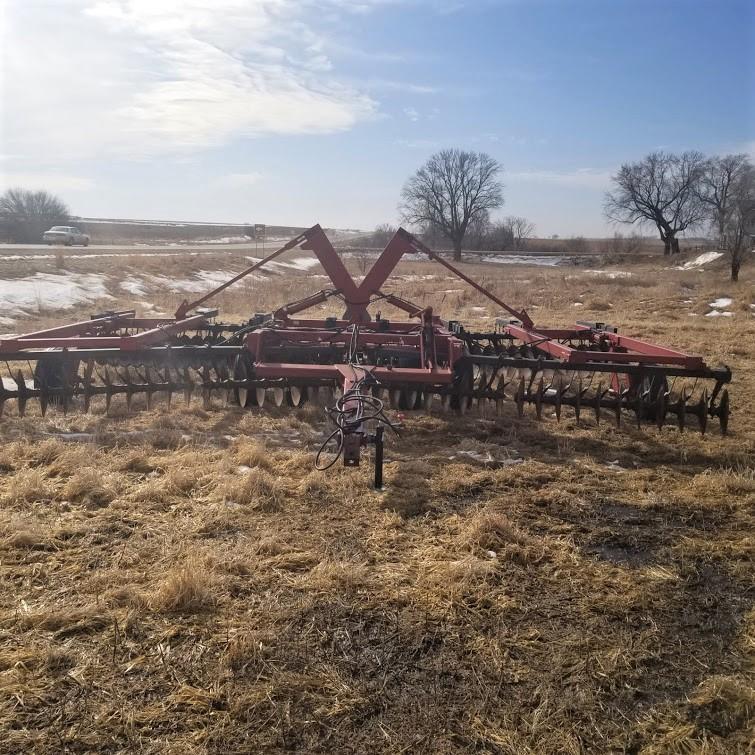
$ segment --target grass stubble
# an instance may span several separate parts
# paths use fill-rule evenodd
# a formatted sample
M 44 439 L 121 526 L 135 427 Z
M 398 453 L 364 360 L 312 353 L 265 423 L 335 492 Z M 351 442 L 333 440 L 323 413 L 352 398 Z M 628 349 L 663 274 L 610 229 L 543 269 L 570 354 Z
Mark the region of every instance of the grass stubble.
M 570 268 L 470 266 L 470 270 L 513 304 L 523 304 L 540 323 L 607 318 L 626 332 L 665 342 L 729 364 L 734 371 L 732 433 L 726 438 L 602 423 L 520 419 L 509 409 L 502 418 L 409 414 L 402 438 L 389 441 L 386 492 L 369 489 L 370 469 L 313 471 L 312 452 L 325 429 L 319 407 L 251 413 L 217 405 L 127 414 L 114 406 L 109 418 L 97 406 L 91 415 L 5 417 L 0 425 L 0 752 L 225 753 L 267 752 L 712 753 L 751 752 L 755 716 L 753 570 L 755 486 L 755 421 L 748 401 L 755 393 L 751 268 L 734 287 L 722 271 L 662 271 L 629 262 L 631 277 L 613 278 Z M 405 265 L 391 290 L 432 304 L 445 315 L 488 326 L 497 312 L 430 264 Z M 307 293 L 307 275 L 294 275 L 223 296 L 222 310 L 240 316 Z M 729 294 L 735 317 L 705 318 L 709 300 Z M 206 258 L 184 263 L 207 268 Z

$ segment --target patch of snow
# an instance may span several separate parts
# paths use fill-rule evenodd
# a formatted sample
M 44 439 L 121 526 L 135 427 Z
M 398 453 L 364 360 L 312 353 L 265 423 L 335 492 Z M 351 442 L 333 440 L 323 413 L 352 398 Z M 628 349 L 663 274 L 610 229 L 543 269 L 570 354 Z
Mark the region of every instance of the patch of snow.
M 721 316 L 726 317 L 732 317 L 733 313 L 729 311 L 714 310 L 709 312 L 704 316 L 709 317 L 717 317 Z
M 245 235 L 243 236 L 233 236 L 210 239 L 203 239 L 192 243 L 211 244 L 221 244 L 244 243 L 255 240 L 250 236 Z
M 710 303 L 709 304 L 710 307 L 718 309 L 722 309 L 731 305 L 732 303 L 732 299 L 727 297 L 721 297 Z
M 233 271 L 211 270 L 199 270 L 192 278 L 182 279 L 175 279 L 160 275 L 149 276 L 149 281 L 157 287 L 174 292 L 200 293 L 209 290 L 226 282 L 237 274 Z M 247 279 L 259 279 L 259 276 L 251 275 Z
M 435 280 L 437 276 L 430 274 L 418 275 L 420 274 L 409 274 L 407 275 L 401 275 L 391 276 L 392 281 L 393 280 L 405 282 L 411 282 L 431 280 Z
M 617 271 L 595 270 L 586 270 L 587 273 L 594 275 L 606 277 L 610 279 L 628 278 L 633 276 L 633 273 L 625 271 Z
M 574 302 L 572 306 L 576 307 L 580 307 L 584 306 L 583 302 Z
M 320 261 L 315 257 L 300 257 L 287 261 L 281 261 L 275 260 L 268 263 L 265 267 L 268 272 L 281 272 L 280 268 L 306 271 L 318 265 Z M 245 256 L 245 259 L 254 264 L 261 262 L 262 258 L 251 256 Z
M 0 316 L 0 325 L 3 326 L 9 326 L 13 325 L 16 321 L 12 318 L 3 316 Z
M 144 296 L 147 292 L 145 288 L 145 280 L 137 278 L 133 276 L 130 276 L 119 283 L 120 288 L 136 296 Z
M 566 257 L 554 256 L 523 255 L 507 254 L 495 255 L 492 254 L 488 255 L 463 255 L 463 261 L 468 262 L 480 262 L 496 264 L 520 264 L 538 266 L 547 266 L 551 267 L 558 266 L 565 263 Z M 428 257 L 422 257 L 426 261 Z
M 470 309 L 475 312 L 487 312 L 487 311 L 486 307 L 478 306 L 472 306 Z
M 106 285 L 106 275 L 90 273 L 70 273 L 60 274 L 39 272 L 34 275 L 16 279 L 4 280 L 0 279 L 0 311 L 14 315 L 24 315 L 44 309 L 66 309 L 98 299 L 111 298 Z
M 319 260 L 315 257 L 298 257 L 300 258 L 295 258 L 289 261 L 288 265 L 296 269 L 306 271 L 319 264 Z
M 684 263 L 680 266 L 678 266 L 674 269 L 686 270 L 691 269 L 705 265 L 718 259 L 723 256 L 724 252 L 709 251 L 701 254 L 697 257 Z

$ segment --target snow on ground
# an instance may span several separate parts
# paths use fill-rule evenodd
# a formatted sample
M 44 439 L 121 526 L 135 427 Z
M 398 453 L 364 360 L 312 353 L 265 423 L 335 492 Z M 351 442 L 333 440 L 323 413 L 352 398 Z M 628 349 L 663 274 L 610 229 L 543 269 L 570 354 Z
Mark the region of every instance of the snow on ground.
M 463 255 L 463 261 L 468 262 L 481 262 L 497 264 L 521 264 L 539 266 L 557 266 L 565 263 L 565 257 L 528 255 L 502 254 L 491 255 L 475 255 L 473 256 Z
M 319 260 L 314 257 L 299 257 L 288 261 L 274 262 L 272 264 L 296 270 L 306 271 L 319 264 Z
M 269 272 L 282 272 L 279 268 L 299 270 L 306 271 L 318 265 L 320 261 L 315 257 L 300 257 L 285 261 L 279 261 L 275 260 L 268 263 L 264 268 Z M 259 257 L 247 256 L 244 258 L 253 264 L 263 261 Z
M 390 278 L 395 281 L 406 282 L 411 282 L 432 280 L 436 280 L 438 276 L 430 274 L 418 275 L 420 274 L 409 274 L 405 275 L 394 275 Z
M 247 236 L 232 236 L 224 237 L 209 239 L 203 239 L 193 243 L 210 244 L 221 244 L 244 243 L 250 242 L 254 240 L 253 237 Z
M 709 303 L 709 306 L 713 308 L 720 309 L 726 308 L 732 304 L 732 299 L 727 297 L 720 297 L 714 301 Z
M 234 271 L 220 270 L 199 270 L 191 278 L 177 279 L 161 275 L 145 276 L 144 281 L 157 288 L 173 292 L 201 293 L 216 287 L 226 282 L 239 273 Z M 249 275 L 247 279 L 259 279 L 259 276 Z
M 40 272 L 24 278 L 6 280 L 0 279 L 0 315 L 22 316 L 48 309 L 65 309 L 102 298 L 112 298 L 107 288 L 105 275 L 90 273 L 67 273 L 61 274 Z
M 730 311 L 724 311 L 726 307 L 729 307 L 732 303 L 732 299 L 728 297 L 720 297 L 709 303 L 709 307 L 714 308 L 704 316 L 709 317 L 717 317 L 721 316 L 728 317 L 732 317 L 733 313 Z
M 145 281 L 143 279 L 139 279 L 133 276 L 130 276 L 119 283 L 120 288 L 136 296 L 142 296 L 146 295 Z
M 709 252 L 705 252 L 677 267 L 674 269 L 687 270 L 703 266 L 718 259 L 723 256 L 724 252 L 710 251 Z
M 612 279 L 627 278 L 632 277 L 633 273 L 626 271 L 617 271 L 595 270 L 586 270 L 585 272 L 593 275 L 605 277 Z

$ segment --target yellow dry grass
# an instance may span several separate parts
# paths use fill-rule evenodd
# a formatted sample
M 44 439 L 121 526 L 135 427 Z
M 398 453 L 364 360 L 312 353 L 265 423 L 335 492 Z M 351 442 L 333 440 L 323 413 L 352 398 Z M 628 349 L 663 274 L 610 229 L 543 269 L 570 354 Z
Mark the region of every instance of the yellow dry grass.
M 631 277 L 613 278 L 575 268 L 468 266 L 467 271 L 543 323 L 564 323 L 589 315 L 609 319 L 624 331 L 703 354 L 734 369 L 730 436 L 594 424 L 592 420 L 522 418 L 408 414 L 402 439 L 389 439 L 386 492 L 369 490 L 369 467 L 313 472 L 312 453 L 325 428 L 320 408 L 246 412 L 217 403 L 210 409 L 155 406 L 152 412 L 61 414 L 0 419 L 0 752 L 197 753 L 299 752 L 674 753 L 751 752 L 755 712 L 755 612 L 753 590 L 755 547 L 755 421 L 749 402 L 755 391 L 753 267 L 733 286 L 720 268 L 709 272 L 662 270 L 644 263 L 625 266 Z M 496 310 L 430 264 L 406 265 L 390 289 L 471 324 L 491 326 Z M 224 311 L 239 317 L 312 292 L 317 282 L 293 275 L 272 288 L 258 281 L 220 301 Z M 734 317 L 705 318 L 709 301 L 730 295 Z M 185 259 L 176 275 L 209 266 L 208 259 Z M 114 279 L 127 269 L 107 261 Z M 485 455 L 517 464 L 485 464 Z M 145 261 L 156 274 L 164 261 Z

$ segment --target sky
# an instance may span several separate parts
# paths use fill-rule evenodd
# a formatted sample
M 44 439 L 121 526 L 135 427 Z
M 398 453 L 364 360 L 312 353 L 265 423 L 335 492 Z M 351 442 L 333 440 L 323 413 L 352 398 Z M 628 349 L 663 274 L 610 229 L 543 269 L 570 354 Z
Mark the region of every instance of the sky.
M 751 0 L 87 0 L 0 0 L 0 191 L 10 186 L 55 191 L 79 216 L 328 226 L 366 229 L 400 220 L 398 208 L 402 183 L 436 151 L 449 146 L 486 152 L 502 163 L 505 204 L 497 214 L 529 217 L 540 236 L 605 235 L 616 230 L 602 216 L 602 198 L 618 166 L 655 150 L 755 153 L 755 3 Z

